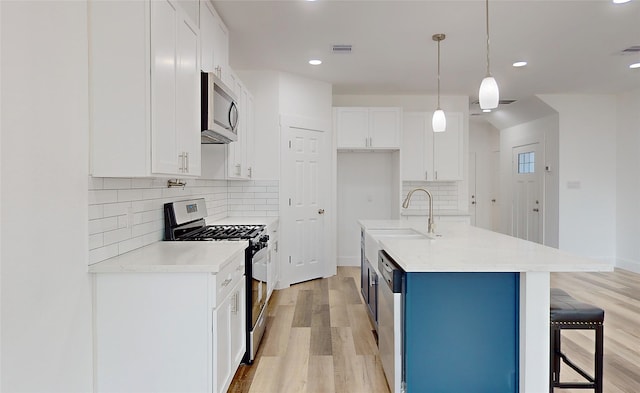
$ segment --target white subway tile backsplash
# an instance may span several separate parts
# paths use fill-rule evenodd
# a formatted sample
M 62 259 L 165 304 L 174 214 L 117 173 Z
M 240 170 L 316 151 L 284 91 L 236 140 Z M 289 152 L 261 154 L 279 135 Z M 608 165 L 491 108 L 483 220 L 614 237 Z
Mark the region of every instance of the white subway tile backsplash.
M 88 211 L 88 216 L 89 220 L 92 220 L 105 217 L 104 216 L 104 210 L 103 205 L 90 205 Z
M 108 245 L 120 242 L 131 238 L 132 232 L 131 228 L 126 227 L 117 230 L 106 232 L 104 234 L 104 245 Z
M 129 208 L 131 208 L 131 202 L 119 202 L 121 203 L 103 204 L 103 216 L 108 217 L 117 216 L 127 214 Z
M 89 177 L 88 191 L 89 195 L 89 263 L 92 264 L 162 240 L 164 236 L 164 203 L 191 198 L 205 198 L 209 220 L 221 219 L 230 216 L 278 216 L 279 199 L 279 181 L 238 181 L 189 179 L 185 188 L 167 188 L 167 179 L 112 178 L 97 178 Z
M 411 190 L 415 188 L 424 188 L 430 191 L 433 197 L 433 202 L 434 210 L 458 210 L 458 183 L 453 181 L 447 182 L 419 182 L 413 181 L 411 182 L 403 182 L 402 198 L 404 199 Z M 428 210 L 428 199 L 426 194 L 421 192 L 416 192 L 412 197 L 409 209 L 424 210 Z
M 143 194 L 141 189 L 124 189 L 122 190 L 118 190 L 118 201 L 120 202 L 131 201 L 135 201 L 142 200 L 143 198 Z
M 95 178 L 90 176 L 89 178 L 88 187 L 89 190 L 96 190 L 103 189 L 104 179 L 105 178 Z
M 118 250 L 118 244 L 114 244 L 104 247 L 100 247 L 89 251 L 89 264 L 97 263 L 106 259 L 114 257 L 119 255 Z
M 110 203 L 117 202 L 117 190 L 89 190 L 88 201 L 89 205 L 98 204 Z
M 88 227 L 89 235 L 106 232 L 107 231 L 115 230 L 118 228 L 118 224 L 117 217 L 109 217 L 111 218 L 106 218 L 93 220 L 89 220 Z
M 246 186 L 242 188 L 244 192 L 266 192 L 267 188 L 266 187 L 250 186 Z
M 103 189 L 128 189 L 132 188 L 132 179 L 126 178 L 104 178 L 103 187 Z
M 103 235 L 104 237 L 103 233 L 97 233 L 99 234 L 89 235 L 89 250 L 95 249 L 103 246 L 104 244 Z

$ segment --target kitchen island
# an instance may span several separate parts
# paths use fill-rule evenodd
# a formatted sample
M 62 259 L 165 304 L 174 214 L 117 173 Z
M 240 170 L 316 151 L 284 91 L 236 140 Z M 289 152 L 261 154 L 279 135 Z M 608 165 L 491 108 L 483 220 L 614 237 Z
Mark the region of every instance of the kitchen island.
M 614 268 L 607 263 L 575 256 L 556 249 L 460 223 L 439 223 L 434 238 L 423 236 L 380 236 L 378 245 L 405 273 L 403 296 L 404 378 L 407 392 L 439 392 L 539 393 L 548 391 L 549 371 L 549 300 L 550 272 L 610 271 Z M 411 229 L 426 235 L 426 223 L 397 220 L 363 220 L 359 222 L 365 233 L 381 230 L 397 231 Z

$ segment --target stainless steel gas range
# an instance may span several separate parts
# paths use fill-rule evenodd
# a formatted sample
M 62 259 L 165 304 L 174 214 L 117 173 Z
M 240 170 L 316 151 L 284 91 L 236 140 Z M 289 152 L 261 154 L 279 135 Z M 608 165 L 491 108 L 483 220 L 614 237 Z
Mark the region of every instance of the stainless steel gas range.
M 206 225 L 207 210 L 205 200 L 201 198 L 168 203 L 164 204 L 165 228 L 165 241 L 231 241 L 246 240 L 250 243 L 245 251 L 246 281 L 246 316 L 247 324 L 246 328 L 247 350 L 243 359 L 244 363 L 251 364 L 254 359 L 266 326 L 267 270 L 268 252 L 267 248 L 269 238 L 264 225 Z

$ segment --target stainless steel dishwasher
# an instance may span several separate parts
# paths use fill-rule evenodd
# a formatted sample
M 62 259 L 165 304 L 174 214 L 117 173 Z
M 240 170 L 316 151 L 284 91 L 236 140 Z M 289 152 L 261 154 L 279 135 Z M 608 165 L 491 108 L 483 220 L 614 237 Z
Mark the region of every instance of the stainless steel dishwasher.
M 378 256 L 378 266 L 381 279 L 378 289 L 379 293 L 378 302 L 378 327 L 379 351 L 383 368 L 391 393 L 400 393 L 405 392 L 403 380 L 403 305 L 402 294 L 404 278 L 404 273 L 385 251 L 380 250 Z

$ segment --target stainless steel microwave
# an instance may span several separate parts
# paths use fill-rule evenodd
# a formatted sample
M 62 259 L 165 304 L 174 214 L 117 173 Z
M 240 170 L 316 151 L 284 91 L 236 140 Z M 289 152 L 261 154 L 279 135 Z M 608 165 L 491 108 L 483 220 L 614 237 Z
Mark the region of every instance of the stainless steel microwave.
M 213 73 L 201 72 L 201 143 L 218 144 L 224 144 L 236 141 L 238 140 L 237 130 L 239 117 L 237 100 L 232 90 L 228 87 Z

